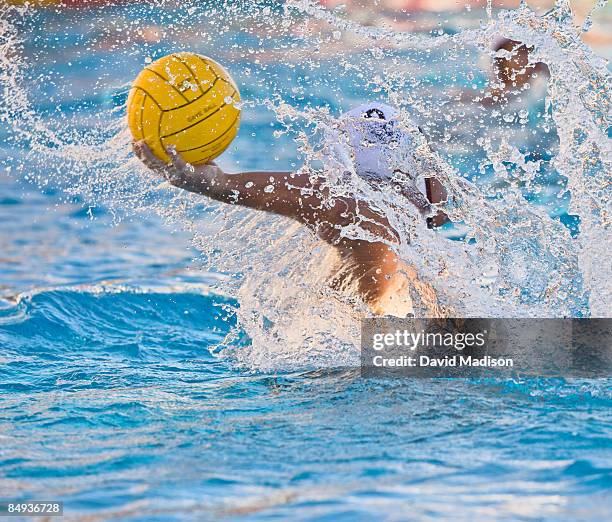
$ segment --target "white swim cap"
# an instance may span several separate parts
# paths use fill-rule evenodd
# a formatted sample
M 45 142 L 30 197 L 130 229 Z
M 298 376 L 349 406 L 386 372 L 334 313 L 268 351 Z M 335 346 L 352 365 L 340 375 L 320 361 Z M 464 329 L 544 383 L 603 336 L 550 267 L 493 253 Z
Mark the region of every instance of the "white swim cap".
M 390 106 L 376 102 L 371 102 L 359 106 L 344 114 L 341 118 L 344 130 L 347 134 L 357 173 L 368 177 L 391 177 L 396 168 L 393 164 L 393 155 L 390 150 L 400 148 L 413 148 L 413 139 L 400 128 L 400 111 Z M 417 133 L 419 128 L 413 124 Z

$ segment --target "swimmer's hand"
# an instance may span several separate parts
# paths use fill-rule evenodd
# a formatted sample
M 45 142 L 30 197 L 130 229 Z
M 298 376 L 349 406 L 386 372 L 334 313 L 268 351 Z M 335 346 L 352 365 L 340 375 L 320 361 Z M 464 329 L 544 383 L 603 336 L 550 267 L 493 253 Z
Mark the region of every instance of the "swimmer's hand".
M 172 146 L 165 150 L 172 160 L 168 163 L 166 163 L 155 155 L 144 141 L 133 142 L 133 150 L 136 156 L 149 168 L 160 175 L 170 183 L 175 186 L 195 192 L 205 192 L 206 186 L 214 184 L 214 179 L 224 177 L 223 171 L 213 162 L 202 165 L 195 166 L 187 163 Z

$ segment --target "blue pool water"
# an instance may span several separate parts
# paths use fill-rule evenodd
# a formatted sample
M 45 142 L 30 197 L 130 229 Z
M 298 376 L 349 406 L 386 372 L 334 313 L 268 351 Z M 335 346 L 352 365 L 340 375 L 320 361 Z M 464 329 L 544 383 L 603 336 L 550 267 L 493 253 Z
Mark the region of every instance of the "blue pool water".
M 117 221 L 116 210 L 70 194 L 60 182 L 41 187 L 24 179 L 49 174 L 38 163 L 31 173 L 16 168 L 21 150 L 5 143 L 0 150 L 4 169 L 0 173 L 0 500 L 62 500 L 67 520 L 374 520 L 605 520 L 611 515 L 612 397 L 609 379 L 497 379 L 363 380 L 358 369 L 326 365 L 298 370 L 279 367 L 273 372 L 239 366 L 216 350 L 236 321 L 227 309 L 239 305 L 237 298 L 210 289 L 221 276 L 216 270 L 202 268 L 201 252 L 192 245 L 190 232 L 165 223 L 151 211 Z M 32 60 L 32 77 L 50 68 L 60 72 L 65 86 L 32 84 L 32 95 L 48 122 L 53 120 L 57 104 L 63 114 L 80 116 L 75 125 L 87 129 L 89 115 L 121 105 L 125 97 L 125 84 L 141 66 L 141 56 L 106 50 L 110 32 L 94 31 L 85 19 L 79 25 L 49 15 L 32 23 L 42 39 L 27 41 L 25 51 Z M 244 123 L 239 140 L 223 161 L 246 169 L 269 168 L 270 156 L 261 152 L 276 128 L 270 116 L 254 110 Z M 295 156 L 295 144 L 286 136 L 277 139 L 275 166 L 290 168 Z M 363 96 L 356 86 L 346 93 L 325 92 L 312 102 L 340 105 Z M 104 20 L 131 20 L 131 12 L 111 11 L 103 15 Z M 104 86 L 88 97 L 88 88 L 97 77 Z M 81 53 L 91 39 L 98 46 Z

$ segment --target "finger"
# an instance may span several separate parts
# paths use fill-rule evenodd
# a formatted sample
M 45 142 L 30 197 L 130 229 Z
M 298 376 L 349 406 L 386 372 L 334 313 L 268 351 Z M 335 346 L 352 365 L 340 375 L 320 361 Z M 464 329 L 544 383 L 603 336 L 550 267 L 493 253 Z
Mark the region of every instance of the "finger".
M 132 142 L 132 148 L 134 153 L 138 158 L 142 160 L 144 156 L 144 146 L 146 146 L 144 142 L 145 141 L 134 141 L 136 142 Z
M 184 159 L 179 154 L 174 146 L 166 147 L 166 153 L 170 156 L 171 160 L 171 167 L 176 170 L 180 171 L 184 171 L 188 166 Z
M 151 164 L 161 167 L 165 166 L 165 163 L 155 155 L 148 145 L 144 144 L 142 150 L 144 159 Z
M 156 161 L 152 161 L 148 146 L 142 142 L 137 142 L 132 145 L 135 154 L 142 162 L 146 167 L 152 170 L 158 170 L 159 166 Z
M 149 165 L 155 162 L 156 158 L 155 157 L 148 146 L 144 141 L 137 141 L 139 142 L 134 142 L 132 146 L 135 154 L 143 163 Z
M 150 168 L 154 170 L 160 171 L 164 170 L 167 166 L 165 162 L 157 157 L 145 143 L 142 149 L 142 162 Z

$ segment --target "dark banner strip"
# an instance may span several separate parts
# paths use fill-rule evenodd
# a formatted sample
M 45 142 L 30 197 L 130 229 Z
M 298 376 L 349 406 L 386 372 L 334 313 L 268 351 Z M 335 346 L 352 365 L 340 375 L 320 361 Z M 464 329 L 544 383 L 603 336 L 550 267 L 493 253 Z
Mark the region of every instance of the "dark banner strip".
M 603 378 L 612 376 L 612 319 L 416 319 L 371 318 L 363 320 L 361 335 L 361 369 L 363 377 L 379 378 L 390 377 L 484 377 L 522 376 Z

